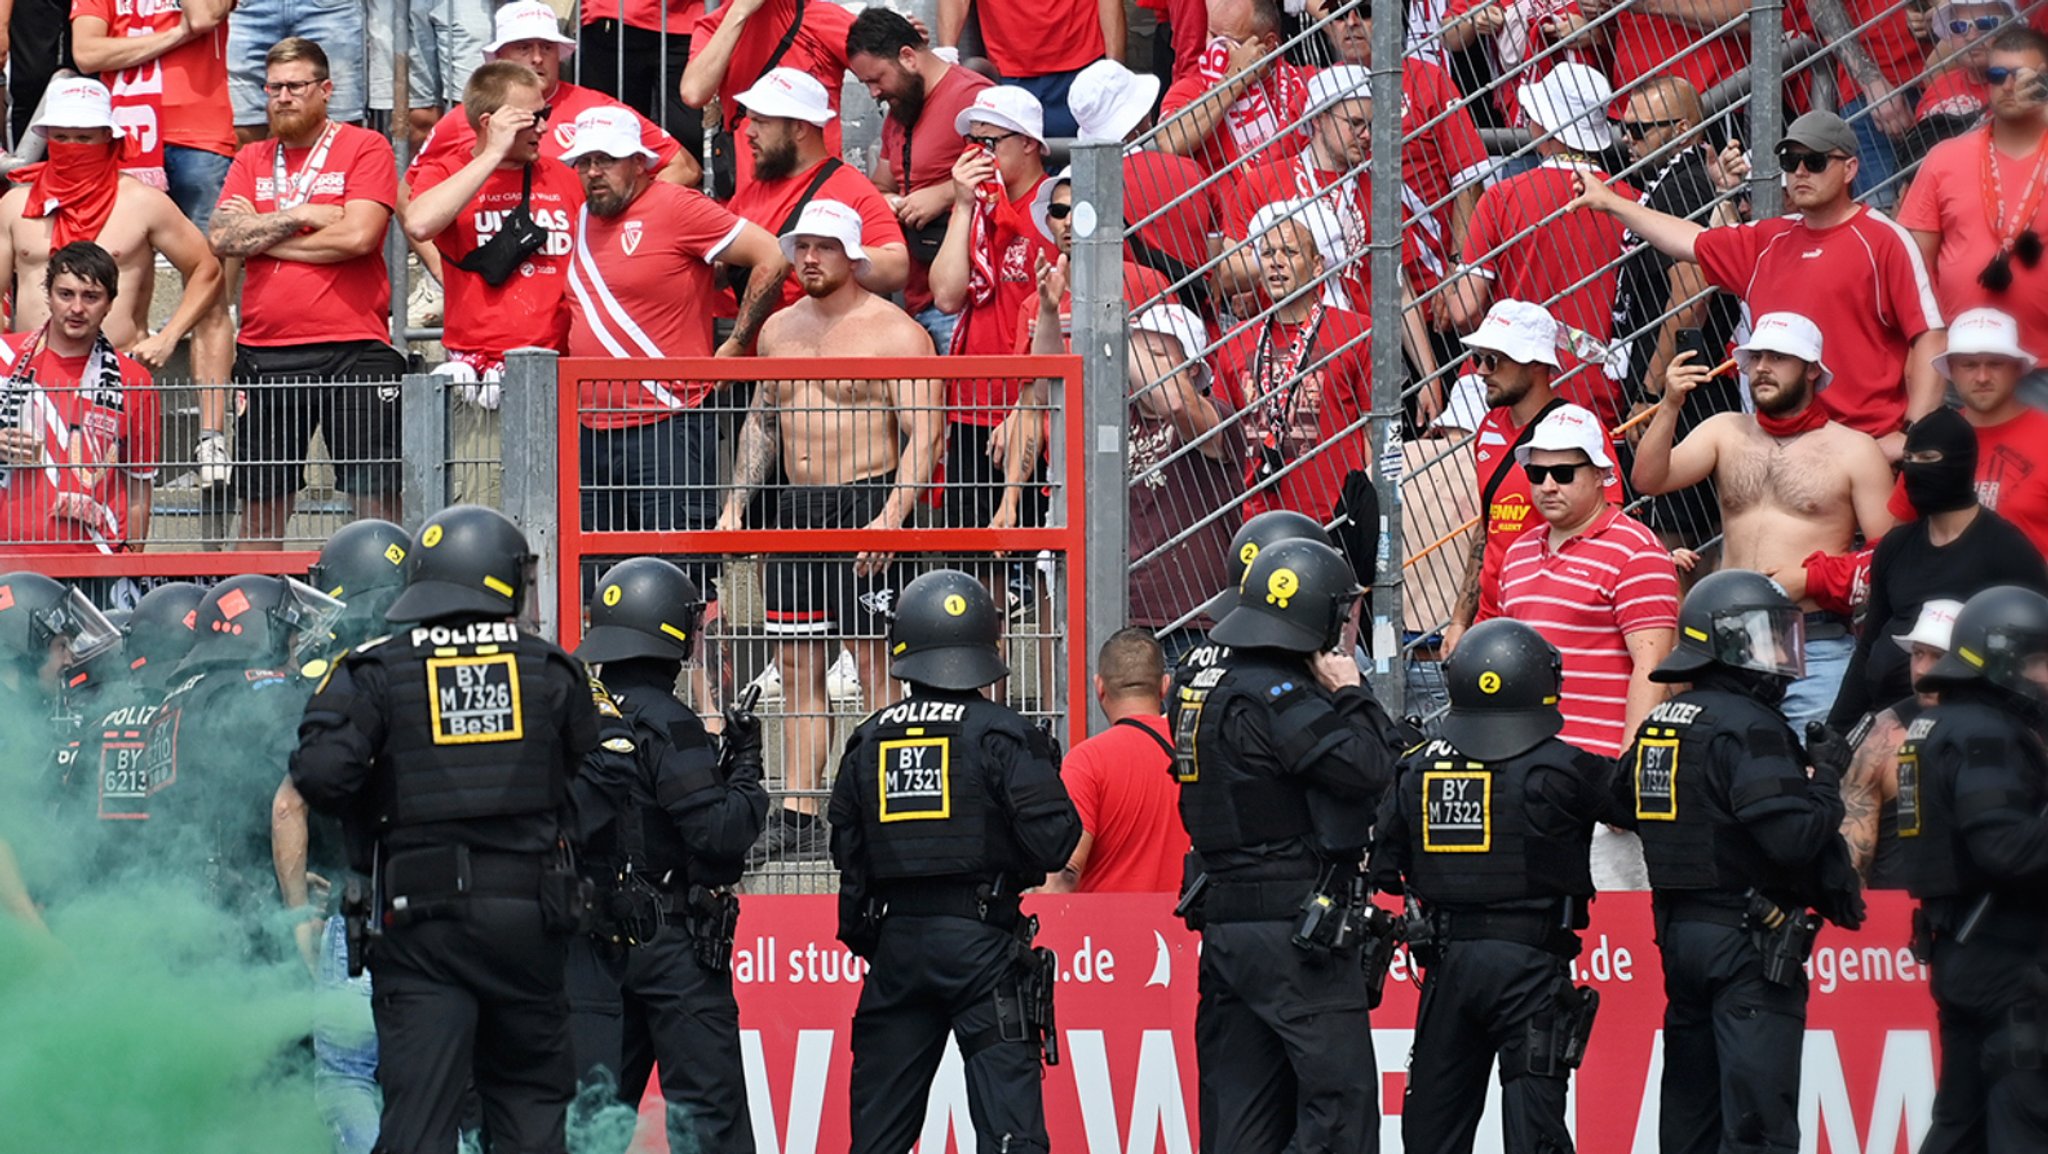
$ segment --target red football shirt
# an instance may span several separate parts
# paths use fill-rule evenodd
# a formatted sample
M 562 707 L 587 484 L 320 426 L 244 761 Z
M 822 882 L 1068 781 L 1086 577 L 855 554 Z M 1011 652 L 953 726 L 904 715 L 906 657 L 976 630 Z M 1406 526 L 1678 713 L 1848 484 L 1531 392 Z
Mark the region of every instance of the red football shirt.
M 1335 507 L 1348 472 L 1367 467 L 1369 427 L 1362 421 L 1371 411 L 1371 349 L 1369 317 L 1353 312 L 1326 308 L 1316 329 L 1314 318 L 1293 324 L 1244 323 L 1224 341 L 1215 354 L 1216 392 L 1244 416 L 1242 427 L 1247 449 L 1245 518 L 1280 507 L 1326 520 Z M 1279 385 L 1269 391 L 1259 385 L 1262 364 Z M 1285 371 L 1287 358 L 1301 348 L 1295 372 Z M 1274 484 L 1268 478 L 1279 469 L 1295 465 Z
M 1039 185 L 1035 184 L 995 213 L 991 239 L 995 282 L 992 298 L 982 306 L 969 301 L 956 322 L 954 352 L 965 355 L 1008 355 L 1014 350 L 1021 311 L 1036 294 L 1035 264 L 1040 253 L 1052 260 L 1058 253 L 1037 229 L 1029 211 Z M 1013 409 L 1024 382 L 1019 378 L 999 379 L 947 380 L 947 400 L 951 421 L 985 427 L 996 425 Z
M 8 466 L 6 485 L 0 492 L 0 547 L 11 554 L 108 553 L 128 540 L 127 512 L 131 484 L 147 484 L 155 477 L 158 458 L 159 400 L 148 370 L 126 356 L 117 354 L 121 385 L 111 393 L 99 387 L 99 381 L 81 382 L 91 357 L 61 358 L 45 347 L 36 353 L 31 368 L 35 387 L 22 399 L 22 428 L 40 436 L 43 463 L 40 467 Z M 15 370 L 17 359 L 32 333 L 0 334 L 0 387 Z
M 566 289 L 578 213 L 584 201 L 582 185 L 573 172 L 559 162 L 543 157 L 534 166 L 529 212 L 549 236 L 542 249 L 528 256 L 514 276 L 494 288 L 480 274 L 463 270 L 456 264 L 497 234 L 505 218 L 521 204 L 523 183 L 521 170 L 501 168 L 491 174 L 474 200 L 433 241 L 443 257 L 443 282 L 447 296 L 443 342 L 446 349 L 479 355 L 487 361 L 500 360 L 512 348 L 534 345 L 564 349 L 569 323 Z M 416 194 L 437 186 L 461 167 L 450 160 L 433 162 L 413 174 Z
M 908 133 L 910 174 L 906 185 L 904 174 L 906 128 L 893 116 L 883 116 L 881 135 L 881 161 L 889 166 L 899 195 L 944 183 L 950 186 L 952 168 L 964 148 L 964 138 L 954 129 L 958 114 L 972 105 L 978 93 L 993 82 L 962 66 L 948 66 L 938 81 L 928 87 L 917 124 Z M 907 310 L 914 314 L 932 306 L 928 266 L 913 259 L 905 293 Z M 943 227 L 949 207 L 942 210 L 937 223 Z
M 223 21 L 209 34 L 186 41 L 155 60 L 132 68 L 100 75 L 102 80 L 114 94 L 155 98 L 128 104 L 122 123 L 125 131 L 155 134 L 162 142 L 227 156 L 235 154 L 233 113 L 227 87 L 227 21 Z M 96 17 L 105 22 L 110 35 L 123 37 L 154 34 L 179 28 L 183 11 L 177 0 L 73 0 L 69 18 Z M 124 118 L 143 117 L 152 123 Z
M 1096 0 L 984 0 L 974 7 L 980 21 L 985 49 L 1000 74 L 1012 80 L 1076 71 L 1104 57 L 1104 38 Z
M 361 256 L 334 264 L 313 264 L 258 255 L 246 258 L 239 343 L 252 346 L 282 346 L 358 340 L 389 341 L 390 280 L 382 245 Z M 329 151 L 316 172 L 307 169 L 317 149 L 284 148 L 286 184 L 310 188 L 306 203 L 341 205 L 353 200 L 368 200 L 392 209 L 396 202 L 396 160 L 389 142 L 379 134 L 350 125 L 337 123 Z M 281 145 L 273 138 L 251 144 L 235 154 L 220 199 L 247 198 L 258 213 L 274 213 L 282 208 L 274 184 L 274 162 Z
M 1976 477 L 1979 502 L 2016 525 L 2044 554 L 2048 556 L 2048 414 L 2030 408 L 2014 419 L 1996 426 L 1975 426 L 1979 453 Z M 1902 476 L 1896 483 L 1887 508 L 1900 521 L 1912 520 L 1918 515 L 1906 495 Z
M 1145 244 L 1196 269 L 1208 261 L 1208 234 L 1221 231 L 1214 185 L 1201 187 L 1207 173 L 1192 159 L 1152 149 L 1127 152 L 1123 158 L 1124 218 L 1127 225 L 1143 224 L 1137 232 Z
M 1689 81 L 1696 91 L 1704 94 L 1748 65 L 1749 30 L 1745 23 L 1711 37 L 1681 21 L 1637 11 L 1633 5 L 1621 5 L 1611 20 L 1611 66 L 1605 70 L 1616 94 L 1616 112 L 1625 107 L 1628 93 L 1644 78 L 1652 76 L 1675 76 Z
M 579 4 L 581 24 L 586 26 L 600 20 L 620 20 L 628 26 L 679 37 L 690 34 L 696 20 L 702 17 L 705 11 L 705 0 L 623 0 L 623 15 L 621 11 L 622 0 L 584 0 Z M 677 99 L 672 92 L 670 100 Z
M 1209 174 L 1256 150 L 1263 157 L 1294 155 L 1307 145 L 1308 133 L 1304 117 L 1310 71 L 1283 63 L 1275 65 L 1255 87 L 1233 104 L 1192 157 Z M 1201 55 L 1196 69 L 1174 81 L 1165 91 L 1160 114 L 1162 123 L 1183 108 L 1200 102 L 1220 81 L 1228 49 L 1221 39 L 1210 42 Z M 1287 125 L 1302 126 L 1287 131 Z
M 1124 892 L 1177 893 L 1190 842 L 1178 812 L 1178 789 L 1171 772 L 1171 737 L 1164 715 L 1141 715 L 1113 725 L 1073 746 L 1061 765 L 1061 777 L 1079 815 L 1082 827 L 1092 838 L 1089 855 L 1076 890 L 1081 893 Z
M 1428 234 L 1423 243 L 1451 257 L 1457 255 L 1451 243 L 1452 191 L 1483 177 L 1493 165 L 1465 102 L 1448 71 L 1436 63 L 1411 57 L 1403 59 L 1402 88 L 1403 177 L 1407 194 L 1417 198 L 1426 215 L 1412 209 L 1408 214 L 1410 229 L 1418 227 Z
M 768 0 L 748 21 L 734 49 L 716 94 L 736 144 L 734 159 L 737 189 L 752 181 L 752 151 L 745 145 L 744 113 L 736 97 L 753 86 L 766 71 L 772 54 L 796 16 L 795 0 Z M 837 3 L 807 0 L 798 33 L 777 66 L 794 68 L 812 75 L 824 86 L 834 113 L 839 111 L 847 61 L 845 45 L 855 16 Z M 690 58 L 694 61 L 730 12 L 729 4 L 699 18 L 691 32 Z M 840 122 L 837 115 L 824 126 L 827 151 L 838 156 L 841 148 Z
M 714 290 L 713 263 L 738 235 L 745 222 L 699 192 L 655 181 L 617 217 L 605 218 L 582 211 L 570 278 L 571 326 L 567 349 L 572 357 L 702 357 L 713 353 L 713 317 L 709 299 Z M 635 381 L 585 382 L 579 404 L 585 428 L 617 428 L 648 423 L 681 408 L 695 407 L 715 388 L 715 382 Z
M 1833 419 L 1879 439 L 1903 427 L 1906 407 L 1904 372 L 1910 346 L 1922 333 L 1942 325 L 1942 315 L 1915 243 L 1901 226 L 1868 206 L 1860 206 L 1848 221 L 1824 230 L 1812 230 L 1796 215 L 1707 230 L 1695 241 L 1695 253 L 1708 280 L 1743 297 L 1752 318 L 1776 311 L 1796 312 L 1811 319 L 1823 334 L 1823 358 L 1835 376 L 1818 398 Z
M 681 153 L 681 144 L 665 130 L 627 106 L 595 90 L 563 82 L 548 99 L 552 111 L 540 146 L 543 156 L 560 161 L 575 141 L 574 121 L 581 112 L 600 107 L 628 109 L 639 123 L 643 147 L 657 154 L 656 168 L 666 167 Z M 451 157 L 456 169 L 473 157 L 478 139 L 462 105 L 457 104 L 437 122 L 406 171 L 409 181 L 428 163 L 448 164 Z
M 1982 128 L 1940 143 L 1929 152 L 1899 208 L 1898 223 L 1908 230 L 1940 234 L 1934 271 L 1936 294 L 1942 316 L 1955 316 L 1974 307 L 1995 307 L 2015 317 L 2023 346 L 2038 358 L 2048 360 L 2048 260 L 2030 269 L 2017 260 L 2011 261 L 2012 285 L 2003 293 L 1992 293 L 1977 280 L 1999 247 L 1998 235 L 1993 232 L 1986 206 L 1991 197 L 1982 176 L 1989 130 Z M 2048 163 L 2048 154 L 2040 150 L 2018 158 L 1993 149 L 2008 214 L 2016 213 L 2037 162 Z M 2048 197 L 2044 197 L 2030 225 L 2038 234 L 2048 235 Z
M 1954 67 L 1940 73 L 1923 85 L 1915 111 L 1916 119 L 1923 120 L 1938 116 L 1974 117 L 1982 114 L 1988 106 L 1989 98 L 1988 84 L 1980 80 L 1973 80 L 1964 68 Z M 1901 223 L 1906 223 L 1901 205 Z M 1907 223 L 1908 228 L 1918 227 Z
M 1606 757 L 1617 757 L 1629 742 L 1624 729 L 1627 692 L 1634 665 L 1625 636 L 1646 629 L 1676 628 L 1679 604 L 1676 574 L 1670 554 L 1651 530 L 1615 509 L 1609 509 L 1587 530 L 1552 551 L 1548 530 L 1525 533 L 1508 548 L 1503 574 L 1502 615 L 1531 626 L 1560 651 L 1564 668 L 1559 704 L 1565 720 L 1560 740 Z
M 1511 449 L 1521 437 L 1524 427 L 1514 424 L 1510 408 L 1497 406 L 1484 413 L 1474 444 L 1476 477 L 1482 499 L 1486 496 L 1487 486 L 1498 477 L 1491 499 L 1481 513 L 1487 538 L 1480 576 L 1480 599 L 1475 622 L 1500 615 L 1501 575 L 1508 547 L 1530 527 L 1546 524 L 1535 509 L 1527 474 L 1514 462 Z M 1626 499 L 1618 473 L 1605 490 L 1610 503 L 1620 506 Z
M 906 244 L 900 223 L 872 182 L 852 166 L 842 164 L 819 188 L 812 200 L 836 200 L 854 209 L 862 219 L 862 245 Z M 728 205 L 731 212 L 762 227 L 772 235 L 781 235 L 785 222 L 791 220 L 797 204 L 818 174 L 815 166 L 776 182 L 756 180 L 740 187 Z M 793 268 L 784 285 L 781 307 L 789 306 L 804 295 Z M 719 293 L 715 299 L 720 316 L 736 316 L 737 304 L 729 293 Z

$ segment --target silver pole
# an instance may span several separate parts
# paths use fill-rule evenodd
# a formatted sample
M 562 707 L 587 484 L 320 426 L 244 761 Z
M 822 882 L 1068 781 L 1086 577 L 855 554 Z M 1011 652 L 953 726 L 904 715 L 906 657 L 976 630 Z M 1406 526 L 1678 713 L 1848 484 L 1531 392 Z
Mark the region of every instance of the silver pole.
M 1056 476 L 1085 485 L 1087 525 L 1087 621 L 1083 630 L 1068 629 L 1067 644 L 1086 644 L 1091 675 L 1103 641 L 1126 624 L 1128 616 L 1128 469 L 1126 364 L 1129 346 L 1122 289 L 1123 235 L 1121 145 L 1106 142 L 1078 145 L 1073 149 L 1072 350 L 1083 359 L 1083 397 L 1052 399 L 1055 413 L 1069 403 L 1083 403 L 1086 444 L 1069 447 L 1081 455 L 1077 470 L 1059 460 L 1061 438 L 1054 437 Z M 1099 730 L 1108 720 L 1092 702 L 1087 730 Z M 1070 746 L 1086 735 L 1079 718 L 1068 718 Z
M 548 349 L 522 348 L 507 353 L 501 397 L 504 470 L 502 488 L 502 511 L 522 528 L 538 561 L 531 597 L 537 599 L 535 617 L 540 637 L 558 637 L 556 614 L 557 586 L 560 580 L 576 580 L 576 575 L 559 573 L 557 509 L 558 444 L 555 417 L 558 354 Z
M 1401 0 L 1372 0 L 1372 162 L 1370 270 L 1373 288 L 1371 307 L 1372 336 L 1373 416 L 1369 429 L 1372 474 L 1379 497 L 1381 524 L 1369 621 L 1361 622 L 1374 662 L 1367 676 L 1376 697 L 1391 714 L 1400 715 L 1403 705 L 1405 663 L 1400 647 L 1403 595 L 1400 492 L 1402 388 L 1407 375 L 1401 342 L 1402 311 L 1399 285 L 1403 225 L 1401 153 L 1403 14 Z
M 1783 133 L 1783 98 L 1784 57 L 1787 51 L 1783 34 L 1784 0 L 1753 0 L 1749 14 L 1751 43 L 1749 125 L 1752 172 L 1750 190 L 1753 219 L 1764 219 L 1781 213 L 1781 172 L 1775 151 Z
M 399 175 L 403 178 L 410 159 L 407 74 L 410 46 L 410 0 L 393 0 L 391 7 L 391 31 L 393 50 L 393 92 L 390 133 Z M 393 286 L 393 294 L 390 303 L 390 331 L 393 345 L 402 353 L 407 350 L 408 306 L 411 287 L 408 246 L 398 215 L 394 213 L 389 222 L 384 246 L 385 257 Z
M 414 531 L 447 503 L 448 441 L 448 409 L 442 388 L 443 378 L 426 374 L 407 374 L 402 381 L 402 419 L 401 448 L 403 459 L 402 516 L 407 528 Z

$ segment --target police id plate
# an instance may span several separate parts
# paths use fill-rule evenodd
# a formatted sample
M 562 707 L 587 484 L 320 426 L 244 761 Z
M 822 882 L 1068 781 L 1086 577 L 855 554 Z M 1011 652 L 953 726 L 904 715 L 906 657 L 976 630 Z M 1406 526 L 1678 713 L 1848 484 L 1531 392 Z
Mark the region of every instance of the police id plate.
M 1896 802 L 1897 836 L 1901 838 L 1917 838 L 1922 833 L 1922 809 L 1920 803 L 1921 781 L 1921 768 L 1918 743 L 1909 742 L 1901 747 L 1897 756 L 1897 783 Z
M 519 741 L 523 739 L 523 718 L 517 662 L 513 653 L 428 659 L 427 670 L 433 738 L 436 746 Z
M 1440 853 L 1482 853 L 1490 850 L 1490 795 L 1491 775 L 1482 770 L 1451 770 L 1449 762 L 1442 762 L 1437 769 L 1423 773 L 1423 852 Z
M 1656 731 L 1645 728 L 1645 735 L 1637 742 L 1634 775 L 1636 802 L 1637 820 L 1676 821 L 1678 816 L 1676 781 L 1680 740 L 1675 736 L 1652 736 Z
M 890 740 L 878 743 L 879 821 L 942 820 L 950 817 L 950 738 L 941 736 Z

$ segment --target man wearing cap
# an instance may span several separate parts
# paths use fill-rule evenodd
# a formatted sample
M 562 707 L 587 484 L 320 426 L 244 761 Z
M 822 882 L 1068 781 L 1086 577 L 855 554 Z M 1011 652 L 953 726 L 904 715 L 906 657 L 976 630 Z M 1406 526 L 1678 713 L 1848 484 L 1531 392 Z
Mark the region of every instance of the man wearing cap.
M 837 114 L 847 62 L 845 45 L 854 15 L 839 4 L 812 0 L 734 0 L 697 19 L 692 29 L 689 57 L 680 85 L 681 101 L 690 108 L 703 109 L 716 98 L 725 130 L 736 141 L 744 139 L 738 97 L 778 65 L 810 74 L 826 90 L 830 107 Z M 735 190 L 752 180 L 752 156 L 744 146 L 734 150 Z M 832 156 L 841 153 L 839 126 L 836 119 L 825 123 L 825 147 Z
M 956 120 L 992 82 L 974 71 L 948 62 L 932 49 L 924 34 L 905 17 L 884 7 L 870 7 L 861 12 L 849 30 L 846 47 L 849 70 L 864 84 L 873 99 L 887 106 L 873 177 L 905 233 L 909 266 L 904 305 L 942 350 L 950 347 L 955 318 L 933 305 L 929 269 L 944 239 L 953 203 L 952 167 L 965 144 Z
M 1209 173 L 1219 172 L 1246 155 L 1283 156 L 1295 153 L 1306 143 L 1306 132 L 1300 126 L 1308 103 L 1308 72 L 1279 58 L 1284 16 L 1275 0 L 1218 0 L 1209 11 L 1209 38 L 1193 69 L 1168 86 L 1161 108 L 1160 147 L 1195 160 Z
M 237 145 L 226 64 L 227 22 L 235 0 L 196 0 L 188 4 L 139 4 L 108 0 L 74 0 L 70 16 L 72 57 L 81 72 L 98 73 L 116 96 L 131 136 L 158 146 L 150 167 L 160 170 L 163 188 L 187 217 L 203 233 Z
M 930 270 L 936 306 L 957 316 L 950 352 L 965 355 L 1007 355 L 1015 349 L 1019 319 L 1034 290 L 1036 266 L 1050 246 L 1029 212 L 1045 179 L 1043 113 L 1035 97 L 1022 88 L 1000 85 L 983 90 L 955 122 L 970 146 L 953 166 L 954 202 L 945 240 Z M 1037 524 L 1041 515 L 1039 494 L 1001 482 L 1013 464 L 1027 475 L 1038 467 L 1033 438 L 1023 426 L 1043 416 L 1014 412 L 1023 382 L 979 380 L 948 382 L 949 429 L 945 525 L 969 527 Z
M 1942 318 L 1919 250 L 1898 223 L 1851 198 L 1851 185 L 1859 164 L 1854 130 L 1832 113 L 1817 111 L 1801 115 L 1788 129 L 1778 149 L 1792 215 L 1713 229 L 1638 205 L 1632 191 L 1605 187 L 1604 177 L 1575 175 L 1573 208 L 1610 213 L 1634 235 L 1674 259 L 1699 263 L 1711 284 L 1742 296 L 1752 316 L 1792 311 L 1809 317 L 1826 339 L 1838 383 L 1820 402 L 1832 418 L 1876 438 L 1894 462 L 1903 448 L 1904 423 L 1939 406 L 1942 390 L 1931 360 L 1940 349 Z
M 269 49 L 267 68 L 271 138 L 242 148 L 231 168 L 211 223 L 210 238 L 216 255 L 243 260 L 245 275 L 234 375 L 238 382 L 279 382 L 248 390 L 248 409 L 236 423 L 234 485 L 242 503 L 241 548 L 280 549 L 295 495 L 305 484 L 303 461 L 312 430 L 319 427 L 336 464 L 336 487 L 349 494 L 354 516 L 395 520 L 399 514 L 399 381 L 407 363 L 389 339 L 390 279 L 382 247 L 396 199 L 395 157 L 383 135 L 329 119 L 332 84 L 325 52 L 312 41 L 292 37 Z
M 1563 211 L 1574 196 L 1574 182 L 1584 175 L 1594 184 L 1608 179 L 1597 158 L 1614 144 L 1607 111 L 1614 95 L 1605 77 L 1585 65 L 1566 63 L 1520 89 L 1520 108 L 1538 130 L 1535 151 L 1543 159 L 1537 168 L 1506 178 L 1486 189 L 1476 207 L 1462 255 L 1462 275 L 1454 284 L 1449 306 L 1458 330 L 1474 329 L 1492 300 L 1507 298 L 1544 304 L 1578 347 L 1582 336 L 1602 344 L 1611 338 L 1622 248 L 1622 226 L 1592 213 Z M 1577 353 L 1562 362 L 1560 393 L 1593 412 L 1610 429 L 1624 412 L 1619 387 L 1597 362 L 1581 362 Z
M 1748 376 L 1755 413 L 1723 412 L 1707 418 L 1674 446 L 1677 423 L 1689 396 L 1708 379 L 1713 367 L 1694 363 L 1690 352 L 1680 354 L 1666 372 L 1666 385 L 1655 414 L 1637 447 L 1631 479 L 1639 492 L 1658 496 L 1713 479 L 1722 509 L 1724 566 L 1775 575 L 1806 612 L 1804 676 L 1792 682 L 1779 708 L 1796 729 L 1824 718 L 1835 699 L 1854 647 L 1850 619 L 1824 609 L 1805 589 L 1803 559 L 1814 553 L 1849 553 L 1858 538 L 1874 543 L 1890 530 L 1894 519 L 1883 505 L 1890 491 L 1890 468 L 1871 437 L 1830 419 L 1819 398 L 1835 377 L 1823 359 L 1823 335 L 1809 318 L 1795 313 L 1770 313 L 1757 319 L 1747 342 L 1736 352 L 1738 367 Z
M 1915 720 L 1939 701 L 1937 693 L 1917 691 L 1876 712 L 1840 784 L 1846 814 L 1840 831 L 1867 889 L 1904 889 L 1902 845 L 1898 839 L 1899 750 Z M 1912 631 L 1892 639 L 1908 656 L 1911 681 L 1916 685 L 1949 650 L 1956 617 L 1963 603 L 1952 599 L 1933 599 L 1922 605 Z
M 1962 401 L 1961 414 L 1975 432 L 1978 446 L 1977 486 L 1979 501 L 2017 526 L 2041 552 L 2048 555 L 2048 415 L 2027 405 L 2017 394 L 2022 378 L 2039 363 L 2023 346 L 2018 326 L 2010 315 L 1993 308 L 1977 308 L 1961 313 L 1950 326 L 1946 351 L 1935 358 L 1935 369 L 1948 381 Z M 1904 521 L 1915 515 L 1902 478 L 1890 501 L 1890 513 Z
M 1126 17 L 1124 6 L 1116 0 L 1057 0 L 1026 3 L 1013 0 L 972 5 L 980 24 L 983 51 L 1005 82 L 1030 91 L 1045 109 L 1045 132 L 1050 137 L 1065 138 L 1077 135 L 1076 121 L 1069 109 L 1069 91 L 1080 69 L 1106 57 L 1121 60 L 1125 53 Z M 970 0 L 937 0 L 937 42 L 943 47 L 957 47 L 970 7 Z
M 1209 260 L 1211 235 L 1221 236 L 1215 186 L 1203 184 L 1206 173 L 1196 161 L 1164 150 L 1156 139 L 1141 147 L 1130 142 L 1150 129 L 1160 87 L 1157 76 L 1132 72 L 1117 61 L 1104 59 L 1077 73 L 1068 96 L 1080 142 L 1112 142 L 1126 145 L 1122 158 L 1124 220 L 1132 227 L 1126 238 L 1127 258 L 1165 275 L 1181 303 L 1201 310 L 1208 299 L 1208 277 L 1198 272 Z
M 2048 262 L 2040 258 L 2048 229 L 2048 198 L 2026 199 L 2036 173 L 2048 159 L 2042 152 L 2048 133 L 2041 97 L 2029 78 L 2048 73 L 2048 39 L 2024 26 L 2002 32 L 1990 42 L 1988 70 L 2006 79 L 1989 89 L 1989 119 L 1984 125 L 1930 149 L 1899 208 L 1899 223 L 1909 230 L 1934 284 L 1942 311 L 1950 317 L 1982 306 L 2002 310 L 2017 321 L 2021 346 L 2038 358 L 2048 354 Z M 2020 219 L 2030 204 L 2032 216 Z
M 777 235 L 786 234 L 807 204 L 827 199 L 852 208 L 862 217 L 862 260 L 855 275 L 862 289 L 885 296 L 903 288 L 908 278 L 909 260 L 901 226 L 871 181 L 827 149 L 823 128 L 836 119 L 826 90 L 813 76 L 792 68 L 775 68 L 735 100 L 746 112 L 744 133 L 753 163 L 753 179 L 738 189 L 728 205 L 733 213 Z M 806 292 L 793 275 L 783 286 L 780 306 L 795 304 Z
M 778 463 L 789 484 L 777 487 L 777 529 L 900 529 L 928 489 L 944 436 L 943 392 L 937 379 L 798 380 L 759 383 L 734 452 L 733 479 L 716 527 L 722 531 L 741 530 L 753 491 L 770 481 Z M 894 700 L 882 639 L 897 580 L 885 551 L 867 551 L 855 558 L 770 560 L 763 575 L 766 631 L 778 640 L 776 659 L 785 693 L 782 762 L 790 795 L 772 815 L 758 855 L 774 861 L 816 859 L 828 849 L 815 796 L 828 761 L 832 714 L 825 676 L 843 641 L 852 652 L 870 712 Z M 779 241 L 804 295 L 763 325 L 759 351 L 764 357 L 925 357 L 934 354 L 930 338 L 906 313 L 859 282 L 871 257 L 864 243 L 864 214 L 842 201 L 813 199 Z M 748 117 L 757 132 L 765 121 Z
M 562 80 L 562 65 L 574 54 L 577 42 L 561 33 L 558 17 L 543 0 L 515 0 L 495 12 L 495 37 L 483 47 L 483 61 L 504 60 L 523 64 L 540 76 L 548 130 L 541 139 L 540 154 L 567 163 L 575 138 L 575 124 L 584 111 L 607 107 L 632 117 L 642 145 L 656 156 L 659 181 L 691 187 L 701 179 L 701 167 L 695 156 L 666 131 L 626 105 L 595 90 Z M 479 131 L 459 105 L 441 117 L 406 169 L 409 184 L 432 161 L 459 168 L 473 157 Z
M 15 169 L 8 178 L 16 184 L 0 197 L 0 286 L 18 280 L 27 290 L 15 295 L 11 331 L 26 332 L 49 320 L 46 298 L 32 287 L 40 284 L 49 254 L 75 241 L 89 241 L 116 255 L 120 266 L 120 306 L 106 316 L 104 331 L 114 346 L 159 371 L 187 332 L 194 335 L 194 377 L 208 383 L 226 381 L 233 338 L 224 306 L 222 269 L 202 233 L 167 195 L 120 171 L 124 134 L 115 124 L 108 90 L 93 79 L 76 77 L 54 81 L 46 92 L 44 108 L 31 129 L 46 140 L 47 161 Z M 149 285 L 158 253 L 178 269 L 186 285 L 177 308 L 159 331 L 149 332 Z

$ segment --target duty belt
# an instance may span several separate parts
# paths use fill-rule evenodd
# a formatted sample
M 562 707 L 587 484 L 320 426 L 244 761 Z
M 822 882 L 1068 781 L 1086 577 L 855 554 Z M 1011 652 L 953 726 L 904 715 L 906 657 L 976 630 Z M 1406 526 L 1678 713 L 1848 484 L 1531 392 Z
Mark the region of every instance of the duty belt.
M 990 883 L 970 883 L 957 879 L 900 881 L 880 886 L 878 895 L 884 906 L 886 916 L 957 917 L 1007 927 L 1014 925 L 1020 913 L 1018 896 L 1014 895 L 992 896 Z
M 1653 910 L 1660 921 L 1683 921 L 1702 922 L 1734 928 L 1746 928 L 1747 899 L 1732 894 L 1656 893 L 1653 897 Z
M 1439 914 L 1441 939 L 1448 941 L 1472 941 L 1487 940 L 1504 941 L 1554 951 L 1568 940 L 1562 921 L 1561 910 L 1479 910 L 1447 910 Z
M 1293 920 L 1300 914 L 1304 898 L 1317 887 L 1316 878 L 1307 877 L 1262 881 L 1241 881 L 1215 880 L 1209 885 L 1203 915 L 1208 923 Z
M 496 896 L 534 899 L 540 896 L 546 861 L 545 855 L 474 851 L 459 845 L 392 852 L 383 863 L 382 887 L 389 903 L 447 899 L 462 896 Z

